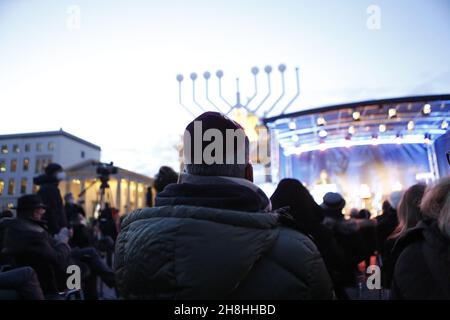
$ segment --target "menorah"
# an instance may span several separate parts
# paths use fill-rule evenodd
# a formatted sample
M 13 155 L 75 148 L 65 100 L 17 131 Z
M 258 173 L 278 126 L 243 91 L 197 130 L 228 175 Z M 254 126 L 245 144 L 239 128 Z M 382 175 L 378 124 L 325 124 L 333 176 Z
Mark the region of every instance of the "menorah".
M 239 78 L 236 79 L 236 102 L 233 104 L 222 95 L 222 81 L 225 73 L 221 70 L 216 71 L 216 75 L 218 87 L 218 101 L 213 101 L 210 96 L 209 85 L 212 75 L 208 70 L 203 73 L 205 84 L 204 98 L 208 105 L 203 104 L 198 101 L 197 90 L 197 86 L 198 74 L 194 72 L 189 75 L 192 83 L 192 106 L 188 106 L 183 100 L 183 95 L 182 84 L 184 80 L 184 76 L 180 74 L 176 76 L 179 86 L 179 104 L 190 114 L 194 117 L 198 111 L 204 112 L 213 109 L 218 111 L 227 115 L 232 111 L 236 109 L 245 109 L 249 115 L 255 115 L 260 119 L 265 117 L 273 111 L 276 107 L 280 105 L 282 100 L 286 94 L 285 78 L 286 68 L 286 64 L 279 64 L 278 69 L 280 74 L 281 86 L 281 93 L 275 101 L 269 104 L 270 98 L 272 95 L 272 88 L 271 77 L 273 70 L 272 66 L 268 65 L 263 68 L 267 78 L 267 91 L 263 98 L 256 104 L 255 102 L 258 95 L 258 77 L 260 70 L 256 66 L 250 69 L 254 80 L 254 89 L 252 94 L 243 105 L 241 101 L 241 95 L 239 83 Z M 300 95 L 299 68 L 295 68 L 296 90 L 295 95 L 282 108 L 280 114 L 284 114 L 288 109 Z

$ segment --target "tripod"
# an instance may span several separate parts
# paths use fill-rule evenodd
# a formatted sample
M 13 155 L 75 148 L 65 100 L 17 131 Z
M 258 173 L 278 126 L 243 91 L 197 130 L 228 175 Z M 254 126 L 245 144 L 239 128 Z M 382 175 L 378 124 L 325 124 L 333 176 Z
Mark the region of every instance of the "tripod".
M 115 207 L 115 203 L 112 192 L 109 185 L 109 176 L 101 175 L 89 185 L 85 188 L 79 193 L 78 198 L 80 198 L 100 180 L 100 184 L 99 191 L 97 195 L 96 200 L 94 207 L 94 217 L 97 218 L 102 210 L 106 209 L 106 203 L 110 203 L 111 207 Z

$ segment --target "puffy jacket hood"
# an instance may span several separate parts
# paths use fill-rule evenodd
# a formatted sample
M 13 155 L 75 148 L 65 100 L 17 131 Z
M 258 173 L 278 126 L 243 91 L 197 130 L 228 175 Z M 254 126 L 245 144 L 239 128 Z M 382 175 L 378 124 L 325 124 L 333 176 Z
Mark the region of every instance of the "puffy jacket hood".
M 274 244 L 278 236 L 277 219 L 275 215 L 264 213 L 250 213 L 235 211 L 187 206 L 150 208 L 140 210 L 125 218 L 116 247 L 116 271 L 119 287 L 126 298 L 132 298 L 199 299 L 203 298 L 214 299 L 225 298 L 231 294 L 246 277 L 256 263 Z M 134 295 L 129 294 L 130 287 Z M 153 293 L 151 288 L 158 288 Z
M 205 176 L 201 176 L 186 174 L 181 174 L 179 184 L 171 184 L 166 187 L 163 192 L 159 193 L 156 198 L 156 206 L 173 205 L 192 205 L 213 208 L 226 209 L 251 212 L 267 212 L 271 210 L 271 205 L 270 201 L 263 191 L 254 184 L 245 179 L 228 177 Z

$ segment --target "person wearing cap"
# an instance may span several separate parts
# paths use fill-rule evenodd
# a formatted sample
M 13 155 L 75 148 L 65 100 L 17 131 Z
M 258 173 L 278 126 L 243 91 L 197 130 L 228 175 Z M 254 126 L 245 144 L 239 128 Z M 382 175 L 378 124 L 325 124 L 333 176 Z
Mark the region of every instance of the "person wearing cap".
M 61 232 L 58 241 L 48 233 L 46 223 L 42 218 L 45 214 L 46 206 L 38 195 L 29 194 L 22 196 L 18 199 L 16 209 L 17 215 L 17 219 L 11 219 L 0 226 L 2 237 L 0 241 L 4 247 L 1 248 L 4 255 L 10 258 L 14 265 L 21 266 L 31 266 L 36 271 L 44 293 L 47 294 L 53 294 L 58 292 L 59 279 L 66 276 L 66 267 L 69 263 L 70 259 L 71 250 L 67 243 L 69 235 Z
M 177 184 L 169 184 L 156 196 L 155 207 L 142 209 L 129 214 L 124 220 L 116 243 L 115 271 L 119 291 L 125 299 L 329 299 L 334 297 L 331 281 L 320 254 L 312 241 L 305 235 L 296 230 L 281 226 L 281 214 L 272 212 L 270 200 L 253 182 L 253 171 L 249 158 L 249 141 L 240 125 L 220 113 L 207 111 L 189 124 L 185 132 L 183 149 L 185 166 Z
M 38 194 L 41 198 L 44 204 L 47 206 L 44 218 L 47 222 L 49 232 L 53 235 L 57 234 L 62 228 L 68 227 L 67 220 L 61 195 L 58 186 L 61 181 L 65 180 L 65 174 L 61 165 L 54 163 L 50 163 L 45 169 L 45 173 L 35 178 L 34 179 L 34 183 L 40 187 Z
M 321 206 L 325 215 L 323 223 L 326 227 L 333 231 L 334 236 L 338 244 L 342 249 L 344 253 L 344 263 L 341 284 L 345 287 L 350 287 L 354 288 L 357 284 L 356 282 L 357 268 L 359 263 L 369 259 L 376 249 L 376 235 L 375 222 L 368 220 L 360 221 L 360 219 L 352 219 L 346 220 L 342 212 L 346 204 L 345 200 L 340 193 L 329 192 L 324 195 Z
M 324 212 L 325 216 L 334 219 L 343 219 L 344 217 L 342 211 L 345 206 L 346 203 L 344 198 L 338 193 L 330 192 L 329 192 L 324 195 L 323 200 L 323 204 L 322 202 L 321 206 L 324 210 Z

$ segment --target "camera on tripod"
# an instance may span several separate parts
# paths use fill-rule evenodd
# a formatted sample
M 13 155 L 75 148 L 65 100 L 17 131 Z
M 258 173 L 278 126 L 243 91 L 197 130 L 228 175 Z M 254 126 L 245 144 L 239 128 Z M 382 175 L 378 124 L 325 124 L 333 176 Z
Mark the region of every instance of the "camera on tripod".
M 102 184 L 101 183 L 101 188 L 104 189 L 109 187 L 108 183 L 110 175 L 119 173 L 118 172 L 118 168 L 113 165 L 113 162 L 108 163 L 104 163 L 100 162 L 97 165 L 96 172 Z

